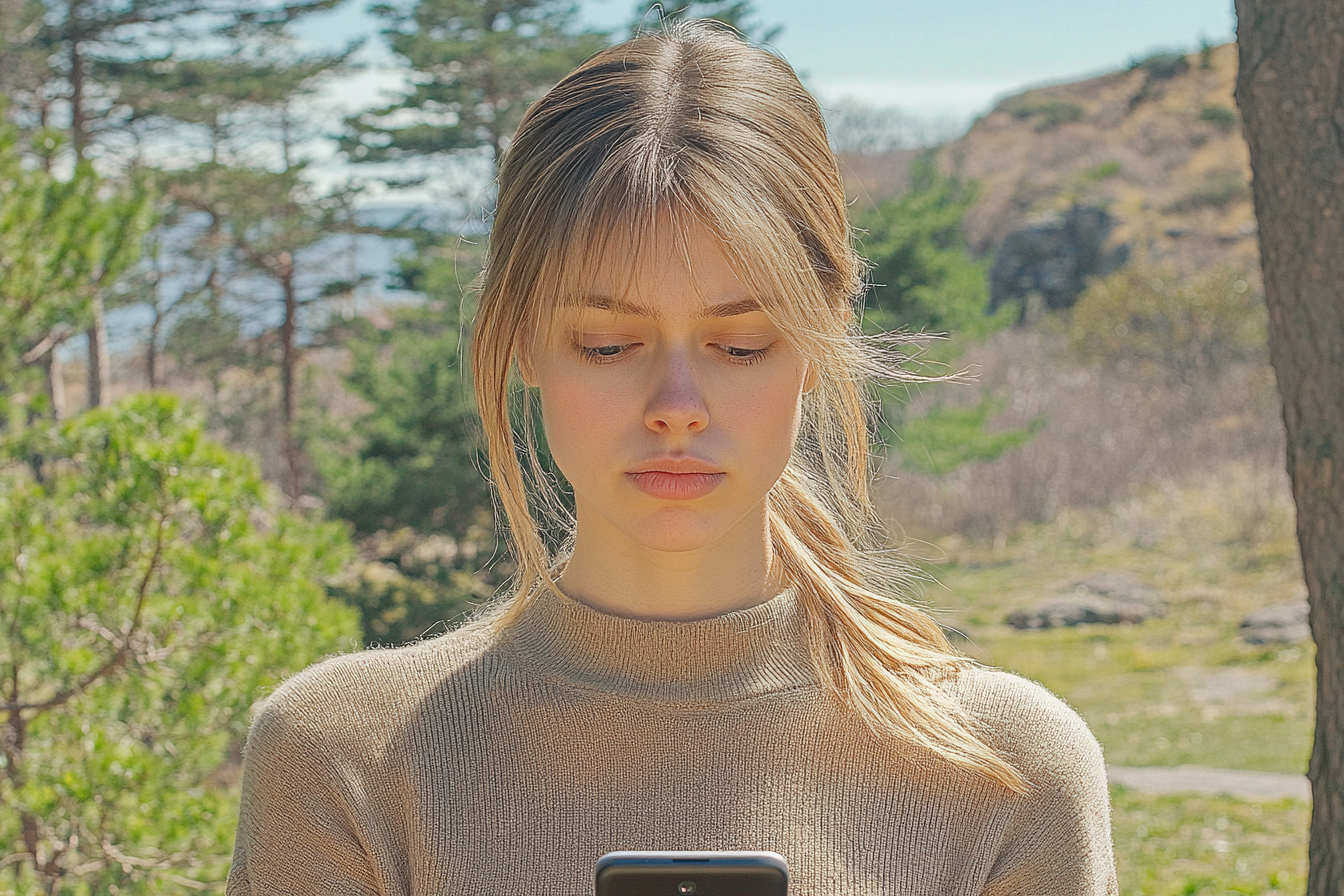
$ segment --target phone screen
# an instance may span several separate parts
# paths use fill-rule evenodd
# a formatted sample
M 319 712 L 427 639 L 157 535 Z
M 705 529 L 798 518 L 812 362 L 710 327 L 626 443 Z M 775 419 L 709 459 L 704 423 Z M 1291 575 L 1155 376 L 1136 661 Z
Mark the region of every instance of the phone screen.
M 606 855 L 598 863 L 596 873 L 596 896 L 785 896 L 787 889 L 787 866 L 781 856 L 766 852 L 617 852 Z

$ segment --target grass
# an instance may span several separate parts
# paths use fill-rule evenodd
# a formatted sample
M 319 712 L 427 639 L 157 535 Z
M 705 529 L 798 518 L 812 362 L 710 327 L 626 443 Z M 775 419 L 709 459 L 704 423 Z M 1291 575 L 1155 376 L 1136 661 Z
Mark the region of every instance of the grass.
M 1078 710 L 1091 725 L 1111 764 L 1168 766 L 1184 764 L 1304 774 L 1312 740 L 1314 661 L 1311 646 L 1251 645 L 1238 638 L 1239 619 L 1258 606 L 1291 598 L 1299 589 L 1296 554 L 1280 526 L 1269 526 L 1269 540 L 1247 545 L 1237 525 L 1224 531 L 1200 527 L 1188 515 L 1205 495 L 1198 489 L 1155 499 L 1111 532 L 1104 511 L 1091 514 L 1090 526 L 1076 514 L 1063 514 L 1055 523 L 1022 529 L 1000 549 L 963 550 L 933 571 L 944 587 L 930 592 L 932 602 L 945 608 L 945 623 L 966 635 L 966 652 L 1044 684 Z M 1088 626 L 1040 631 L 1016 631 L 1002 621 L 1009 611 L 1067 589 L 1071 584 L 1102 570 L 1130 570 L 1165 596 L 1166 614 L 1138 625 Z M 1168 515 L 1182 502 L 1188 519 L 1168 519 L 1167 531 L 1142 525 L 1146 513 Z M 1147 528 L 1150 541 L 1136 546 L 1128 531 Z
M 1112 787 L 1113 829 L 1121 891 L 1124 896 L 1219 896 L 1226 894 L 1299 894 L 1305 891 L 1309 810 L 1306 804 L 1289 800 L 1262 803 L 1225 797 L 1186 795 L 1152 796 Z
M 1165 618 L 1134 626 L 1081 626 L 1069 629 L 1019 633 L 999 624 L 974 629 L 968 651 L 979 649 L 986 660 L 1044 684 L 1082 713 L 1103 746 L 1108 762 L 1115 765 L 1162 766 L 1185 764 L 1304 774 L 1312 740 L 1312 653 L 1302 647 L 1255 647 L 1237 642 L 1235 624 L 1200 624 L 1199 614 L 1178 606 Z
M 1301 587 L 1289 498 L 1270 488 L 1255 501 L 1231 502 L 1226 470 L 1192 486 L 1163 488 L 1107 510 L 1064 510 L 1052 523 L 1023 526 L 993 545 L 972 545 L 950 536 L 930 548 L 944 555 L 926 568 L 940 581 L 926 595 L 969 654 L 1042 683 L 1080 711 L 1102 744 L 1108 764 L 1138 766 L 1194 765 L 1299 774 L 1305 773 L 1313 736 L 1314 660 L 1311 644 L 1255 646 L 1238 638 L 1238 621 L 1254 608 L 1299 596 Z M 1112 788 L 1114 840 L 1122 893 L 1128 896 L 1173 896 L 1300 893 L 1305 890 L 1309 805 L 1289 800 L 1265 802 L 1195 794 L 1151 796 L 1117 786 Z M 1165 615 L 1139 624 L 1017 632 L 1002 621 L 1011 610 L 1068 589 L 1072 584 L 1102 570 L 1128 570 L 1158 590 L 1166 601 Z

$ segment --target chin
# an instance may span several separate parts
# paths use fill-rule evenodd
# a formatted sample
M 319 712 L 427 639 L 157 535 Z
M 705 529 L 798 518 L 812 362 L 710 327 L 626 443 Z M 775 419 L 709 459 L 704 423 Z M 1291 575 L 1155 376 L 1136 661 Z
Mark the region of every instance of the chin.
M 674 522 L 666 521 L 641 527 L 638 532 L 631 533 L 636 541 L 648 549 L 670 553 L 683 553 L 699 550 L 710 546 L 726 534 L 726 530 L 710 525 L 688 525 L 686 520 Z

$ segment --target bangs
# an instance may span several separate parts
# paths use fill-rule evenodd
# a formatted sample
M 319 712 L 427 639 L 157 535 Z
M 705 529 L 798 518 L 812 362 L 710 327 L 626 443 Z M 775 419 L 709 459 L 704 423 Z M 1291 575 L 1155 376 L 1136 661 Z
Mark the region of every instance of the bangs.
M 821 344 L 850 340 L 854 315 L 851 295 L 832 296 L 818 273 L 816 260 L 791 218 L 771 202 L 771 197 L 739 179 L 719 175 L 714 166 L 696 165 L 683 154 L 677 169 L 659 183 L 631 176 L 656 165 L 631 166 L 628 159 L 606 159 L 581 195 L 581 204 L 563 209 L 554 205 L 519 235 L 530 270 L 517 272 L 515 299 L 523 308 L 523 340 L 549 340 L 563 310 L 585 303 L 600 279 L 618 301 L 630 299 L 642 268 L 670 250 L 691 270 L 690 235 L 697 229 L 712 234 L 737 278 L 781 332 L 803 354 L 818 361 L 833 353 Z

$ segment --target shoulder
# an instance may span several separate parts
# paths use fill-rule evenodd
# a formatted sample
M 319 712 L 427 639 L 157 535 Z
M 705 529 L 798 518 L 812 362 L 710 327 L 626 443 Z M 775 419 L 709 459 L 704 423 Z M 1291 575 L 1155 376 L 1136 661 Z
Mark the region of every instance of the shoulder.
M 1079 714 L 1041 685 L 1012 673 L 981 667 L 970 667 L 958 676 L 955 687 L 957 698 L 986 742 L 1007 758 L 1030 780 L 1041 783 L 1062 778 L 1091 781 L 1100 775 L 1104 785 L 1104 767 L 1100 746 Z
M 365 750 L 376 747 L 380 740 L 395 735 L 445 688 L 461 687 L 463 678 L 475 679 L 488 678 L 497 673 L 493 659 L 494 632 L 482 624 L 470 624 L 440 637 L 397 648 L 375 648 L 329 657 L 290 677 L 257 705 L 249 737 L 249 751 L 263 748 L 268 742 L 285 741 L 311 748 L 339 748 L 341 740 Z
M 1054 894 L 1113 894 L 1118 892 L 1111 840 L 1108 784 L 1101 748 L 1080 715 L 1039 684 L 1006 672 L 974 667 L 960 675 L 956 687 L 961 703 L 983 739 L 1020 772 L 1027 781 L 1027 792 L 1008 801 L 1009 811 L 990 878 L 982 892 L 987 896 L 1029 893 Z

